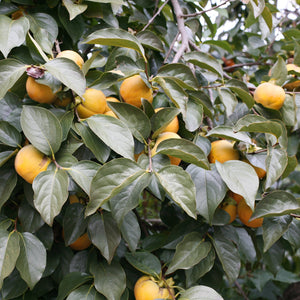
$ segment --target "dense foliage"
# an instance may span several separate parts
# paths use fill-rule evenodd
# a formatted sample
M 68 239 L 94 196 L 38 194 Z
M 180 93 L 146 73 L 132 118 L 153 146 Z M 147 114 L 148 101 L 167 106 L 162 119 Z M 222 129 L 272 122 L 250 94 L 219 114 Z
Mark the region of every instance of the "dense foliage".
M 300 171 L 299 167 L 300 95 L 297 91 L 300 83 L 300 24 L 299 5 L 292 0 L 286 9 L 278 10 L 277 1 L 261 0 L 192 1 L 188 0 L 1 0 L 0 8 L 0 299 L 99 299 L 119 300 L 134 299 L 133 289 L 137 279 L 146 274 L 174 289 L 177 299 L 277 299 L 294 290 L 291 284 L 299 282 L 300 264 Z M 107 102 L 108 108 L 116 115 L 97 114 L 82 118 L 80 105 L 87 105 L 86 88 L 101 90 L 105 96 L 118 98 L 121 102 Z M 120 94 L 120 84 L 139 73 L 143 87 L 151 96 L 143 96 L 141 108 L 124 102 Z M 262 102 L 256 102 L 255 90 L 263 81 L 271 84 L 271 91 L 266 92 L 266 98 L 277 100 L 278 92 L 271 96 L 272 88 L 283 87 L 283 103 L 269 108 Z M 237 218 L 235 195 L 241 196 L 253 219 L 263 217 L 263 223 L 254 228 L 243 222 L 243 215 Z M 219 156 L 211 154 L 212 142 L 227 139 L 236 156 L 223 161 L 224 149 Z M 49 102 L 44 94 L 38 102 L 28 91 L 28 79 L 48 86 Z M 157 146 L 155 142 L 175 116 L 179 121 L 178 137 L 165 139 Z M 16 157 L 28 143 L 39 151 L 30 153 L 25 164 L 15 163 Z M 83 65 L 65 57 L 56 57 L 64 50 L 74 50 L 84 59 Z M 225 209 L 228 204 L 233 205 L 233 212 Z M 124 93 L 136 93 L 127 87 Z M 83 235 L 86 240 L 77 242 Z M 36 173 L 27 171 L 32 167 Z M 33 182 L 24 179 L 33 177 Z

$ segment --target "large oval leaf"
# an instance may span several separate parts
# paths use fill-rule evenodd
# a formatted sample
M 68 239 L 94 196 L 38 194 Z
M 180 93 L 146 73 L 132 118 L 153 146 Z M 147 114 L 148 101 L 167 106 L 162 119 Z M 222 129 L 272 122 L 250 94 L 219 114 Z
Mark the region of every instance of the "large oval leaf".
M 12 19 L 4 15 L 0 15 L 0 25 L 1 31 L 0 46 L 0 50 L 6 59 L 12 48 L 20 46 L 25 42 L 25 38 L 28 31 L 30 27 L 30 24 L 26 17 L 22 17 L 16 20 L 12 20 Z
M 145 56 L 145 53 L 143 48 L 139 40 L 134 36 L 128 32 L 122 29 L 106 28 L 107 29 L 102 29 L 95 31 L 86 38 L 83 42 L 83 43 L 90 44 L 96 44 L 112 46 L 130 48 L 135 50 L 140 53 L 143 57 L 145 61 L 147 60 Z
M 131 132 L 127 126 L 121 121 L 113 117 L 104 115 L 94 115 L 86 120 L 89 126 L 96 135 L 108 146 L 117 153 L 126 158 L 134 160 L 134 141 Z
M 167 166 L 155 173 L 155 174 L 160 182 L 164 189 L 179 206 L 190 216 L 196 219 L 196 191 L 195 186 L 189 174 L 179 167 L 175 166 Z
M 0 142 L 4 143 L 6 145 L 13 147 L 20 147 L 21 142 L 22 138 L 21 135 L 15 127 L 4 121 L 0 121 Z
M 71 60 L 66 58 L 60 57 L 62 58 L 56 58 L 51 60 L 44 65 L 45 69 L 52 75 L 60 81 L 66 86 L 72 90 L 78 95 L 81 96 L 85 93 L 86 87 L 86 80 L 84 75 L 77 64 Z
M 229 189 L 235 193 L 243 196 L 247 204 L 254 210 L 254 206 L 257 192 L 259 185 L 259 179 L 253 167 L 246 163 L 241 161 L 235 160 L 230 160 L 232 161 L 227 161 L 222 164 L 216 161 L 216 166 L 219 173 Z
M 125 158 L 121 158 L 119 159 L 115 159 L 103 165 L 98 171 L 92 181 L 91 185 L 90 196 L 90 200 L 87 206 L 86 211 L 86 216 L 93 214 L 99 207 L 105 203 L 112 197 L 116 195 L 124 188 L 131 183 L 137 178 L 143 175 L 147 171 L 140 167 L 137 163 Z
M 181 293 L 179 300 L 198 300 L 202 299 L 209 300 L 223 300 L 222 296 L 219 294 L 213 289 L 207 286 L 202 285 L 198 285 L 190 288 Z
M 43 219 L 50 227 L 53 223 L 54 217 L 59 214 L 63 205 L 66 201 L 68 197 L 68 187 L 69 181 L 67 173 L 64 170 L 58 169 L 54 170 L 48 170 L 41 173 L 35 178 L 32 185 L 34 193 L 34 205 L 41 215 Z
M 59 121 L 55 115 L 51 112 L 43 107 L 33 106 L 24 106 L 21 115 L 21 124 L 24 134 L 33 145 L 44 154 L 53 156 L 59 149 L 62 141 L 62 129 Z

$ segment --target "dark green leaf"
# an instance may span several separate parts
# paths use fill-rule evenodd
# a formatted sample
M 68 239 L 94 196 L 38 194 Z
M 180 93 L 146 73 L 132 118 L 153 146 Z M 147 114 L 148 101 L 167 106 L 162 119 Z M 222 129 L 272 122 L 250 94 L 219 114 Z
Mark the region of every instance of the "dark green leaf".
M 66 171 L 59 169 L 54 170 L 48 170 L 39 174 L 34 180 L 32 187 L 34 192 L 34 205 L 41 215 L 43 219 L 47 224 L 51 226 L 55 217 L 59 214 L 63 205 L 68 197 L 68 186 L 69 180 Z
M 19 233 L 20 237 L 20 254 L 17 260 L 16 266 L 23 280 L 27 283 L 32 291 L 33 288 L 41 278 L 45 269 L 46 265 L 46 249 L 42 243 L 37 237 L 30 233 L 26 232 L 22 233 Z
M 6 145 L 13 147 L 20 147 L 21 142 L 22 138 L 20 133 L 19 132 L 15 127 L 4 121 L 0 121 L 0 142 L 4 143 Z
M 148 30 L 144 30 L 146 31 L 142 31 L 138 32 L 136 36 L 140 43 L 144 46 L 157 51 L 164 52 L 164 48 L 162 42 L 158 36 L 153 32 Z M 110 2 L 112 1 L 107 0 Z
M 274 65 L 271 69 L 271 73 L 270 75 L 271 79 L 275 79 L 276 81 L 275 80 L 276 85 L 277 85 L 281 86 L 286 80 L 288 73 L 285 61 L 283 59 L 280 55 L 278 58 L 278 59 Z
M 52 156 L 59 150 L 62 140 L 62 129 L 59 121 L 55 115 L 51 112 L 43 107 L 33 106 L 24 106 L 21 115 L 21 125 L 25 135 L 32 144 L 39 150 L 43 153 L 47 155 Z
M 15 187 L 17 183 L 17 175 L 14 169 L 10 168 L 2 168 L 4 167 L 0 168 L 0 183 L 1 181 L 0 190 L 0 210 L 3 205 L 9 198 Z

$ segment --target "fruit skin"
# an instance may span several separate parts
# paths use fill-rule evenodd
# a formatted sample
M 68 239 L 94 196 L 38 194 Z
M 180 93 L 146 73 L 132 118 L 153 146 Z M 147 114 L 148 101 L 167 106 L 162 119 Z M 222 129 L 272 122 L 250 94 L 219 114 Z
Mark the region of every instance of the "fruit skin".
M 151 151 L 151 155 L 152 157 L 156 154 L 156 150 L 160 142 L 161 142 L 164 140 L 172 138 L 181 138 L 177 133 L 171 132 L 165 132 L 160 134 L 159 134 L 154 146 Z M 179 165 L 181 161 L 181 159 L 173 156 L 168 155 L 169 158 L 172 165 Z
M 269 82 L 265 82 L 265 83 L 260 84 L 256 89 L 254 93 L 254 98 L 255 102 L 262 104 L 264 107 L 276 110 L 279 110 L 283 105 L 285 98 L 285 92 L 283 88 L 274 84 Z
M 107 111 L 111 111 L 111 110 L 107 104 L 107 102 L 120 102 L 117 98 L 113 97 L 107 97 L 106 100 L 106 104 L 104 113 L 109 112 Z
M 143 80 L 140 75 L 135 75 L 133 76 L 125 79 L 122 83 L 120 87 L 120 94 L 122 98 L 125 102 L 133 105 L 137 107 L 139 107 L 142 105 L 141 98 L 147 99 L 151 104 L 153 100 L 152 88 L 151 90 L 148 86 L 147 86 Z
M 61 107 L 65 107 L 72 102 L 72 98 L 68 96 L 64 96 L 60 99 L 58 96 L 56 99 L 53 103 L 55 105 Z
M 87 249 L 91 244 L 91 242 L 87 233 L 85 233 L 79 237 L 76 241 L 68 246 L 74 250 L 78 251 Z M 62 236 L 64 239 L 64 230 L 62 230 Z
M 235 200 L 238 205 L 240 201 L 244 199 L 241 195 L 235 193 L 229 190 L 228 192 L 228 196 Z
M 55 93 L 53 93 L 53 92 L 49 86 L 42 84 L 38 83 L 34 78 L 29 76 L 27 79 L 26 84 L 26 90 L 29 97 L 33 100 L 40 103 L 46 103 L 50 104 L 54 102 L 55 101 L 57 97 Z
M 242 223 L 247 226 L 253 228 L 261 227 L 263 223 L 263 218 L 258 218 L 248 222 L 251 217 L 253 213 L 250 207 L 246 204 L 245 200 L 242 200 L 238 205 L 237 209 L 239 218 Z
M 67 58 L 75 62 L 79 67 L 81 69 L 84 63 L 84 61 L 82 57 L 76 52 L 71 50 L 65 50 L 61 52 L 55 57 L 59 58 L 62 57 Z
M 134 287 L 134 290 L 135 300 L 145 300 L 166 299 L 173 299 L 174 295 L 174 290 L 170 287 L 170 291 L 166 288 L 161 288 L 157 283 L 153 281 L 151 277 L 147 276 L 141 276 L 143 277 L 139 278 Z
M 247 159 L 243 159 L 243 161 L 251 165 L 254 169 L 256 173 L 259 178 L 260 179 L 264 178 L 266 175 L 266 171 L 263 169 L 259 167 L 252 165 Z
M 221 204 L 220 208 L 228 213 L 230 217 L 230 219 L 228 223 L 229 224 L 233 222 L 236 218 L 237 212 L 237 205 L 229 203 L 223 203 L 225 204 Z
M 25 146 L 17 153 L 14 164 L 16 172 L 29 183 L 32 184 L 35 177 L 41 172 L 45 171 L 50 163 L 51 163 L 51 159 L 35 148 L 33 145 L 30 144 Z
M 285 84 L 284 87 L 285 88 L 290 91 L 294 90 L 295 89 L 300 87 L 300 80 L 296 80 L 296 81 Z M 297 72 L 300 73 L 300 67 L 294 64 L 288 64 L 286 65 L 287 71 L 292 71 L 292 70 Z
M 232 160 L 238 160 L 239 158 L 239 154 L 238 150 L 234 149 L 232 143 L 226 140 L 216 140 L 218 141 L 213 141 L 211 144 L 211 150 L 208 159 L 210 163 L 214 163 L 217 161 L 221 163 L 224 163 L 225 161 Z
M 98 114 L 103 114 L 105 110 L 106 102 L 106 98 L 104 94 L 101 90 L 94 89 L 92 88 L 88 88 L 83 95 L 83 97 L 82 101 L 77 107 L 77 111 L 80 118 L 87 118 L 93 115 Z
M 179 129 L 179 123 L 178 118 L 176 115 L 175 117 L 166 127 L 162 132 L 172 132 L 177 133 Z M 155 113 L 156 113 L 162 109 L 164 108 L 162 106 L 161 108 L 157 108 L 155 109 Z

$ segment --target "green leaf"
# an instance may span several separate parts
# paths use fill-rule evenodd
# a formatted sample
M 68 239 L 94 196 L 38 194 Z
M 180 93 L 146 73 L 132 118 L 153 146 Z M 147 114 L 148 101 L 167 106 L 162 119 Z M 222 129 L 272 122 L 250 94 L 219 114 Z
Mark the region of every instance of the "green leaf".
M 20 237 L 20 254 L 17 260 L 16 266 L 22 278 L 28 285 L 32 291 L 33 288 L 41 278 L 45 269 L 46 265 L 46 249 L 42 243 L 37 237 L 30 233 L 26 232 L 23 233 L 19 233 Z
M 213 289 L 207 286 L 202 285 L 198 285 L 188 289 L 181 293 L 179 300 L 197 300 L 201 299 L 210 300 L 223 300 L 222 296 L 219 294 Z
M 226 41 L 222 40 L 207 40 L 202 44 L 207 44 L 216 46 L 221 48 L 225 50 L 229 53 L 233 54 L 232 46 Z
M 8 150 L 10 151 L 6 151 L 0 152 L 0 167 L 1 167 L 15 154 L 13 150 Z
M 249 109 L 252 108 L 255 103 L 254 99 L 250 94 L 249 92 L 244 90 L 244 89 L 238 87 L 232 86 L 229 83 L 225 85 L 232 91 L 246 104 Z
M 51 60 L 44 65 L 45 69 L 52 75 L 60 81 L 67 87 L 74 91 L 77 95 L 81 96 L 85 93 L 86 87 L 86 80 L 84 75 L 77 64 L 73 61 L 69 59 L 63 57 L 59 57 Z
M 212 241 L 218 257 L 219 258 L 223 268 L 229 280 L 229 282 L 233 282 L 238 278 L 240 270 L 241 264 L 239 254 L 233 242 L 224 236 L 223 232 L 218 228 L 216 228 Z
M 252 144 L 251 138 L 250 138 L 249 134 L 242 132 L 234 132 L 232 127 L 224 125 L 218 125 L 210 130 L 206 135 L 207 136 L 222 138 L 238 141 L 244 142 L 250 144 Z
M 138 32 L 136 36 L 139 41 L 143 46 L 160 52 L 164 52 L 164 47 L 161 40 L 160 39 L 155 33 L 149 30 L 146 30 Z
M 295 126 L 297 121 L 296 114 L 297 116 L 297 109 L 295 100 L 293 96 L 288 94 L 287 93 L 282 107 L 280 110 L 281 113 L 283 118 L 283 122 L 287 125 L 285 126 Z
M 63 219 L 63 223 L 64 241 L 67 246 L 73 243 L 74 242 L 81 236 L 85 233 L 87 225 L 87 219 L 84 218 L 84 206 L 80 203 L 74 203 L 72 204 L 67 206 L 66 210 L 65 211 Z
M 120 29 L 108 28 L 104 28 L 106 29 L 102 29 L 95 31 L 91 34 L 84 40 L 83 39 L 83 43 L 90 44 L 97 44 L 110 46 L 123 47 L 133 49 L 138 52 L 142 55 L 145 61 L 147 61 L 144 50 L 141 44 L 137 38 L 128 32 L 124 30 Z
M 288 229 L 290 224 L 291 223 L 293 218 L 292 217 L 288 215 L 284 215 L 284 216 L 269 218 L 265 218 L 262 226 L 263 232 L 264 248 L 264 252 L 266 252 Z
M 72 165 L 71 167 L 67 169 L 67 171 L 71 176 L 76 183 L 89 195 L 90 191 L 90 186 L 93 178 L 97 172 L 100 167 L 100 165 L 92 161 L 81 161 L 76 164 Z
M 221 101 L 224 105 L 226 110 L 226 115 L 229 116 L 233 113 L 238 103 L 238 100 L 237 100 L 235 95 L 227 88 L 218 88 L 218 93 Z
M 204 242 L 203 238 L 201 234 L 197 232 L 193 232 L 186 235 L 183 240 L 176 247 L 175 253 L 167 270 L 166 275 L 170 274 L 174 272 L 179 269 L 188 269 L 199 263 L 203 259 L 207 256 L 211 249 L 211 242 Z
M 102 163 L 106 162 L 109 157 L 111 150 L 90 128 L 83 123 L 75 123 L 75 127 L 79 132 L 80 136 L 81 136 L 86 147 L 90 149 L 97 159 L 99 161 Z
M 200 127 L 203 122 L 204 108 L 202 103 L 200 99 L 195 98 L 191 97 L 187 103 L 187 107 L 186 116 L 184 120 L 186 129 L 191 132 L 195 131 Z
M 94 133 L 108 146 L 117 153 L 126 158 L 134 159 L 133 155 L 134 151 L 134 141 L 131 133 L 129 129 L 123 122 L 118 119 L 109 116 L 103 115 L 94 115 L 86 120 L 89 126 Z
M 286 81 L 288 73 L 285 61 L 283 59 L 280 55 L 278 58 L 278 59 L 274 65 L 271 69 L 271 73 L 270 75 L 271 79 L 275 79 L 276 80 L 275 83 L 280 86 Z
M 30 31 L 32 32 L 35 39 L 41 48 L 48 54 L 52 55 L 52 51 L 53 45 L 57 37 L 58 33 L 58 26 L 56 21 L 51 15 L 39 12 L 39 13 L 30 14 L 26 14 L 26 18 L 29 20 L 30 26 Z
M 175 166 L 167 166 L 154 173 L 164 189 L 177 204 L 191 217 L 196 219 L 196 191 L 195 186 L 189 174 L 179 167 Z
M 151 177 L 150 173 L 145 173 L 140 176 L 114 196 L 115 197 L 110 198 L 110 207 L 114 218 L 117 222 L 119 226 L 121 226 L 124 218 L 133 209 L 138 206 L 141 193 L 149 184 Z
M 89 6 L 85 4 L 81 4 L 75 3 L 71 0 L 64 0 L 62 1 L 68 11 L 70 15 L 70 20 L 72 20 L 78 15 L 82 14 L 88 7 Z
M 179 109 L 172 107 L 164 107 L 151 116 L 151 122 L 152 132 L 153 130 L 152 138 L 156 138 L 167 126 L 179 113 Z
M 208 116 L 209 118 L 213 118 L 214 109 L 210 99 L 207 94 L 201 91 L 193 91 L 189 92 L 189 98 L 197 103 L 200 103 L 203 107 L 204 114 Z M 184 121 L 187 122 L 187 120 Z M 189 101 L 188 102 L 189 104 Z
M 0 99 L 1 99 L 5 96 L 9 89 L 13 87 L 20 77 L 22 76 L 26 69 L 26 65 L 14 59 L 10 59 L 0 60 Z
M 265 189 L 266 189 L 272 186 L 283 173 L 285 170 L 288 163 L 288 159 L 286 151 L 282 149 L 272 148 L 274 147 L 268 147 L 268 154 L 266 160 L 266 166 L 267 174 L 265 184 Z
M 188 163 L 192 163 L 196 165 L 205 169 L 210 169 L 210 165 L 205 154 L 202 149 L 192 142 L 186 139 L 182 139 L 170 138 L 159 143 L 158 148 L 157 146 L 156 154 L 160 153 L 170 155 L 181 159 Z
M 298 249 L 300 246 L 300 220 L 295 218 L 294 218 L 290 224 L 288 230 L 284 233 L 283 238 L 289 242 L 291 246 L 295 249 Z
M 0 142 L 1 142 L 6 145 L 13 147 L 20 147 L 21 142 L 22 138 L 21 135 L 15 127 L 4 121 L 0 121 Z
M 59 284 L 57 300 L 64 300 L 71 292 L 85 283 L 91 280 L 92 280 L 92 276 L 84 273 L 76 272 L 72 272 L 65 275 Z
M 53 156 L 59 149 L 62 141 L 62 129 L 59 121 L 55 115 L 52 112 L 42 107 L 25 105 L 23 108 L 21 115 L 21 123 L 22 129 L 25 135 L 32 144 L 39 150 L 44 154 Z
M 143 252 L 127 253 L 126 252 L 125 257 L 130 264 L 135 268 L 141 272 L 148 275 L 156 277 L 158 277 L 161 271 L 161 264 L 159 260 L 156 256 L 149 252 Z
M 151 127 L 150 120 L 142 110 L 132 105 L 125 103 L 112 102 L 108 102 L 108 106 L 115 112 L 119 119 L 125 123 L 132 133 L 136 139 L 143 143 L 149 136 L 151 131 Z
M 122 236 L 127 243 L 129 248 L 131 252 L 135 252 L 137 248 L 141 235 L 141 230 L 136 215 L 131 211 L 124 216 L 120 229 L 122 234 Z
M 212 269 L 214 265 L 215 259 L 215 252 L 213 248 L 211 248 L 211 249 L 207 256 L 204 258 L 197 264 L 191 268 L 186 270 L 185 272 L 186 276 L 186 283 L 187 287 L 191 286 Z
M 10 232 L 6 230 L 1 228 L 0 231 L 0 289 L 1 289 L 3 281 L 7 276 L 9 276 L 15 267 L 17 259 L 19 255 L 20 250 L 19 241 L 19 236 L 17 232 L 16 231 Z
M 202 168 L 198 167 L 194 165 L 189 165 L 186 170 L 190 175 L 195 185 L 196 189 L 196 198 L 197 212 L 202 216 L 210 223 L 212 222 L 213 216 L 217 207 L 221 203 L 225 196 L 227 188 L 224 182 L 214 166 L 212 166 L 211 170 L 206 170 Z
M 169 78 L 173 80 L 180 86 L 183 88 L 190 89 L 188 90 L 193 90 L 197 89 L 199 85 L 194 75 L 189 67 L 181 63 L 170 63 L 172 64 L 167 64 L 161 67 L 158 71 L 158 76 L 165 78 Z
M 223 72 L 221 64 L 212 56 L 206 53 L 202 52 L 195 51 L 193 52 L 189 52 L 187 53 L 183 56 L 186 61 L 190 63 L 194 64 L 200 67 L 201 68 L 206 69 L 215 73 L 221 77 L 223 77 Z
M 62 129 L 62 141 L 68 140 L 67 139 L 68 135 L 73 122 L 74 116 L 74 112 L 72 111 L 67 111 L 61 116 L 57 118 L 59 119 Z
M 242 195 L 248 205 L 253 211 L 257 192 L 259 185 L 259 179 L 253 167 L 246 163 L 242 161 L 234 160 L 230 160 L 232 161 L 227 161 L 223 163 L 216 162 L 216 167 L 219 173 L 226 184 L 230 190 L 237 194 Z
M 121 297 L 126 287 L 126 275 L 122 267 L 119 263 L 115 262 L 108 264 L 106 262 L 102 262 L 94 266 L 93 265 L 91 272 L 94 276 L 94 281 L 96 290 L 100 293 L 104 295 L 108 299 L 113 300 L 117 300 L 121 299 Z
M 116 195 L 124 188 L 131 183 L 137 178 L 141 176 L 147 172 L 136 163 L 126 158 L 121 158 L 119 159 L 115 159 L 103 165 L 98 171 L 94 177 L 91 184 L 90 196 L 90 200 L 87 206 L 86 212 L 86 216 L 93 214 L 94 212 L 111 198 Z
M 13 48 L 21 46 L 25 41 L 25 38 L 30 26 L 29 22 L 26 17 L 22 17 L 16 20 L 12 20 L 12 19 L 4 15 L 0 15 L 0 26 L 1 30 L 0 41 L 0 50 L 6 59 L 10 52 Z
M 0 190 L 0 209 L 7 200 L 8 200 L 12 193 L 17 183 L 17 174 L 13 168 L 6 168 L 2 167 L 1 169 L 0 167 L 0 183 L 1 181 Z
M 269 133 L 273 135 L 278 138 L 282 135 L 282 130 L 281 126 L 278 122 L 272 121 L 269 120 L 261 116 L 253 115 L 247 115 L 238 120 L 238 121 L 233 128 L 234 132 L 243 131 L 252 132 Z
M 273 19 L 272 14 L 270 10 L 267 6 L 265 6 L 263 11 L 261 15 L 263 18 L 270 32 L 272 31 L 273 25 Z
M 180 109 L 180 113 L 181 112 L 184 119 L 186 118 L 186 114 L 188 97 L 186 93 L 183 88 L 179 85 L 178 86 L 177 82 L 170 78 L 157 76 L 152 80 L 158 83 L 162 88 L 167 96 L 169 97 L 176 107 Z
M 115 254 L 115 252 L 121 241 L 121 236 L 120 231 L 115 221 L 112 217 L 111 213 L 105 212 L 105 211 L 100 214 L 95 214 L 89 219 L 88 228 L 89 235 L 92 242 L 100 251 L 102 255 L 107 261 L 110 264 Z
M 254 212 L 251 217 L 252 219 L 261 217 L 276 216 L 281 216 L 292 213 L 299 213 L 300 209 L 300 199 L 295 197 L 288 192 L 284 191 L 273 191 L 265 197 L 257 204 Z
M 21 278 L 19 273 L 16 268 L 10 275 L 10 276 L 5 279 L 1 290 L 1 296 L 5 299 L 16 299 L 16 298 L 21 296 L 22 295 L 28 290 L 28 286 L 25 281 Z
M 265 1 L 263 0 L 258 1 L 254 0 L 250 0 L 249 6 L 251 7 L 255 18 L 259 17 L 262 13 L 265 7 Z
M 93 286 L 94 285 L 82 285 L 76 289 L 72 290 L 72 291 L 66 299 L 67 300 L 83 300 L 81 299 L 88 300 L 105 300 L 102 295 L 99 294 Z
M 68 188 L 69 180 L 66 171 L 59 169 L 53 170 L 48 170 L 41 173 L 34 179 L 32 187 L 34 192 L 34 205 L 41 215 L 43 219 L 48 225 L 52 226 L 54 218 L 59 214 L 63 205 L 66 201 L 68 197 Z

